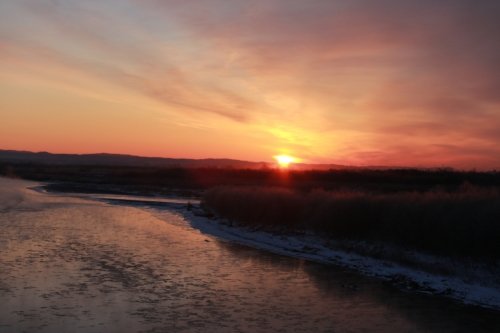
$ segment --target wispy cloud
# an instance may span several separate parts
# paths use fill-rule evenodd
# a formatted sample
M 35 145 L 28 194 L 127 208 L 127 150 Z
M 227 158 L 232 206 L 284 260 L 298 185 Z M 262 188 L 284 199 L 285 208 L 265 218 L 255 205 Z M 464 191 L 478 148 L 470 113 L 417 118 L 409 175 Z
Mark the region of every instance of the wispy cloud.
M 0 27 L 0 61 L 20 66 L 37 63 L 41 66 L 59 67 L 112 84 L 155 101 L 180 117 L 186 115 L 213 122 L 212 128 L 217 129 L 218 116 L 247 126 L 248 131 L 261 131 L 275 137 L 281 145 L 322 161 L 352 160 L 358 163 L 439 165 L 450 163 L 464 167 L 498 167 L 500 163 L 496 148 L 500 142 L 497 128 L 500 123 L 500 56 L 500 3 L 486 0 L 401 1 L 397 0 L 310 1 L 290 0 L 251 1 L 236 0 L 178 1 L 173 0 L 35 1 L 22 0 L 3 5 Z M 298 139 L 297 132 L 308 139 Z

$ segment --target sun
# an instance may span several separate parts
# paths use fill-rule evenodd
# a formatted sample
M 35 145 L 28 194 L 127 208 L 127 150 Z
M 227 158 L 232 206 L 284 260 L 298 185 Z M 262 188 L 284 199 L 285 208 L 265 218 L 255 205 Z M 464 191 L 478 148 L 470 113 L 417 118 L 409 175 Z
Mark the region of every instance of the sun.
M 288 168 L 290 164 L 295 162 L 296 160 L 297 159 L 293 157 L 288 155 L 277 155 L 273 157 L 277 162 L 280 167 L 283 168 Z

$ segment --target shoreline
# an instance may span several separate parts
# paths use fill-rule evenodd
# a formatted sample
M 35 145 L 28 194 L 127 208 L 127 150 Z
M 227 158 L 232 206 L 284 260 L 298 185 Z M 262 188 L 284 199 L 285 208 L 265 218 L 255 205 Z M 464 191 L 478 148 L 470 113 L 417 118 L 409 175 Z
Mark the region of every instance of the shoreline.
M 468 279 L 458 275 L 438 274 L 429 272 L 401 264 L 391 260 L 376 258 L 341 249 L 335 245 L 336 242 L 314 234 L 297 235 L 259 230 L 253 230 L 247 227 L 238 225 L 221 218 L 209 218 L 196 211 L 201 208 L 197 207 L 194 211 L 179 211 L 189 225 L 203 233 L 213 236 L 222 241 L 232 242 L 281 255 L 303 259 L 330 265 L 334 265 L 356 271 L 362 275 L 379 279 L 403 291 L 421 293 L 436 296 L 450 298 L 463 304 L 477 306 L 491 310 L 500 311 L 500 286 L 491 284 L 486 281 L 465 281 Z M 418 257 L 430 264 L 433 260 L 438 264 L 448 260 L 451 264 L 451 259 L 424 255 L 417 252 L 410 252 L 414 257 Z M 348 288 L 357 289 L 353 285 Z M 484 276 L 488 281 L 488 276 Z
M 130 200 L 108 198 L 97 192 L 96 196 L 84 195 L 84 199 L 95 200 L 114 205 L 134 206 L 139 208 L 143 208 L 161 218 L 162 211 L 179 214 L 186 222 L 192 228 L 223 241 L 231 242 L 282 255 L 307 260 L 329 265 L 334 265 L 355 271 L 362 275 L 379 279 L 403 291 L 419 293 L 452 299 L 463 304 L 476 306 L 500 312 L 500 286 L 487 281 L 475 279 L 468 281 L 466 278 L 451 274 L 435 274 L 386 259 L 376 258 L 339 248 L 337 242 L 311 233 L 298 235 L 281 232 L 273 232 L 253 229 L 230 222 L 223 218 L 207 217 L 198 203 L 192 204 L 189 211 L 184 203 L 179 203 L 172 205 L 150 196 L 124 195 L 131 196 Z M 424 255 L 417 252 L 406 252 L 430 265 L 436 263 L 440 265 L 445 262 L 451 263 L 451 259 Z M 47 193 L 63 195 L 76 195 L 82 198 L 78 193 L 63 193 L 49 190 L 42 185 L 34 191 L 41 189 Z M 351 285 L 347 288 L 355 290 L 356 285 Z M 186 201 L 193 201 L 192 198 Z M 488 280 L 487 276 L 483 277 Z

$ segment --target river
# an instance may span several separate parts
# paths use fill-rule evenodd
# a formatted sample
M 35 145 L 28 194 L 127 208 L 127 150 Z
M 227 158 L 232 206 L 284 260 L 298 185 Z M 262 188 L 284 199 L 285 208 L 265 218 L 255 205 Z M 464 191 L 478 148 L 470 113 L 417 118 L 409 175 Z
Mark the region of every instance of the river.
M 46 194 L 27 189 L 32 183 L 16 180 L 0 179 L 0 332 L 397 332 L 500 332 L 500 313 L 461 304 L 442 298 L 402 292 L 378 280 L 364 277 L 344 269 L 278 255 L 219 240 L 190 226 L 176 210 L 163 207 L 143 208 L 128 204 L 122 197 L 116 204 L 65 195 Z

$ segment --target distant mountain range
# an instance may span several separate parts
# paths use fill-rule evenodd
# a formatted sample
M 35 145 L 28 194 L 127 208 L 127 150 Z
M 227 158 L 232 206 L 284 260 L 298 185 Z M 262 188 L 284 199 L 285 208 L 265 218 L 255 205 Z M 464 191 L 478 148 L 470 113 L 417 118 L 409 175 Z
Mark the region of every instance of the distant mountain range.
M 185 159 L 173 158 L 151 157 L 145 157 L 129 155 L 100 153 L 98 154 L 55 154 L 47 152 L 37 152 L 6 150 L 0 150 L 0 162 L 17 163 L 27 163 L 51 165 L 80 165 L 113 166 L 148 167 L 170 167 L 193 168 L 224 168 L 249 169 L 276 168 L 275 163 L 245 161 L 232 159 L 219 159 L 215 158 L 201 159 Z M 332 164 L 310 164 L 298 163 L 290 166 L 293 169 L 315 169 L 320 170 L 337 169 L 356 168 L 348 166 Z

